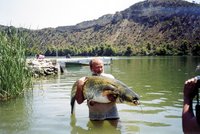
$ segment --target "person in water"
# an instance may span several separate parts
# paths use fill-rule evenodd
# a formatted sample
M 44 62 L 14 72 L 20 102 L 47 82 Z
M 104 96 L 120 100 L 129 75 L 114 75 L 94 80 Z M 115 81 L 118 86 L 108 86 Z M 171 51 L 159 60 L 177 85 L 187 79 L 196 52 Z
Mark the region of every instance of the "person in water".
M 46 57 L 45 56 L 40 54 L 36 54 L 36 59 L 38 59 L 42 60 Z
M 195 96 L 196 96 L 198 92 L 197 93 L 199 87 L 197 87 L 197 81 L 199 81 L 200 80 L 200 76 L 199 76 L 192 78 L 185 81 L 185 83 L 183 93 L 183 105 L 182 118 L 182 122 L 183 132 L 186 134 L 200 134 L 200 124 L 198 124 L 197 119 L 193 111 L 193 100 Z
M 89 100 L 87 100 L 87 104 L 89 109 L 89 116 L 90 120 L 115 120 L 119 119 L 118 111 L 115 102 L 105 103 L 100 103 Z M 104 73 L 104 65 L 102 60 L 98 58 L 95 58 L 91 60 L 89 64 L 90 64 L 90 69 L 92 73 L 93 76 L 103 76 L 111 78 L 115 79 L 113 78 L 115 77 L 110 74 L 108 74 Z M 80 104 L 84 101 L 83 92 L 83 86 L 86 79 L 86 77 L 83 77 L 78 80 L 77 89 L 77 91 L 75 97 L 78 104 Z M 114 98 L 110 98 L 111 101 Z M 112 97 L 111 95 L 110 97 Z

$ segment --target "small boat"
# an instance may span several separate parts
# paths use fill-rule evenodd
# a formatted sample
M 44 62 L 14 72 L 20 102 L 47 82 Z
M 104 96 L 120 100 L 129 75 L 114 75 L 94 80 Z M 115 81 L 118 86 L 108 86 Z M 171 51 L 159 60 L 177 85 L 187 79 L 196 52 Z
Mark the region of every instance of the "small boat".
M 81 66 L 79 65 L 84 66 L 89 66 L 89 64 L 90 60 L 94 58 L 95 57 L 88 57 L 84 58 L 68 58 L 62 59 L 58 62 L 62 62 L 63 63 L 64 61 L 65 66 L 78 66 L 76 65 Z M 98 57 L 103 61 L 104 65 L 110 65 L 111 63 L 112 58 L 108 57 Z

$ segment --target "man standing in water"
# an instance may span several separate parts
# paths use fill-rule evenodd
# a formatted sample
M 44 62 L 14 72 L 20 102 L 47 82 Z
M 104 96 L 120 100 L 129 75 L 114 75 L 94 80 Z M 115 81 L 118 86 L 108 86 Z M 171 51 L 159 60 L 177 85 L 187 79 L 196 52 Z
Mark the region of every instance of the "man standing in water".
M 197 91 L 200 87 L 198 87 L 197 86 L 197 81 L 199 81 L 200 80 L 200 76 L 198 76 L 193 78 L 192 78 L 186 81 L 185 80 L 184 92 L 183 90 L 184 96 L 182 97 L 184 97 L 182 116 L 182 120 L 183 132 L 186 134 L 200 134 L 200 124 L 198 124 L 197 119 L 198 118 L 194 115 L 193 110 L 193 105 L 192 105 L 194 97 L 196 96 L 198 92 Z
M 99 103 L 89 100 L 88 99 L 87 103 L 89 110 L 89 116 L 90 120 L 115 120 L 119 119 L 117 108 L 115 102 L 105 103 Z M 95 58 L 90 61 L 90 69 L 92 73 L 93 76 L 103 76 L 111 78 L 115 79 L 114 78 L 111 74 L 105 74 L 104 71 L 104 66 L 103 61 L 98 58 Z M 77 101 L 78 104 L 80 104 L 84 101 L 83 92 L 83 86 L 86 79 L 87 78 L 83 77 L 82 78 L 78 80 L 77 89 L 77 91 L 75 97 Z M 110 98 L 111 101 L 114 98 Z

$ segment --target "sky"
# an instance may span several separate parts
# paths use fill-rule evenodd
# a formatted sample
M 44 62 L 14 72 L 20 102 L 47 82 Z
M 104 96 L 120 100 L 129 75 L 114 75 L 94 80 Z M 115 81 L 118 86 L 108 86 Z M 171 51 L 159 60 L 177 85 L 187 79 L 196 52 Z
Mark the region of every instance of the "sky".
M 113 14 L 117 12 L 117 11 L 121 11 L 129 7 L 134 4 L 144 0 L 0 0 L 0 25 L 10 26 L 21 27 L 32 29 L 39 29 L 51 27 L 54 28 L 60 26 L 66 26 L 75 25 L 78 23 L 85 21 L 97 19 L 102 16 L 106 14 Z M 193 0 L 199 4 L 200 0 Z M 192 0 L 186 0 L 192 2 Z

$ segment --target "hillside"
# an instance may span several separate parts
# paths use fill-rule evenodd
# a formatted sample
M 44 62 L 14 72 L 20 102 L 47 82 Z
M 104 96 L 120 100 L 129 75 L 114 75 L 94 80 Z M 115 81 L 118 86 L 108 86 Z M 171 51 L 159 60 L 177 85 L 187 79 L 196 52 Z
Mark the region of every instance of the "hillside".
M 135 4 L 124 10 L 113 14 L 107 14 L 95 20 L 82 22 L 73 26 L 62 26 L 55 28 L 49 28 L 38 30 L 27 30 L 31 38 L 35 42 L 30 46 L 32 51 L 38 52 L 40 51 L 49 55 L 55 54 L 55 50 L 59 50 L 59 54 L 66 55 L 68 52 L 72 55 L 200 55 L 200 35 L 199 37 L 200 29 L 200 4 L 190 3 L 183 0 L 146 0 Z

